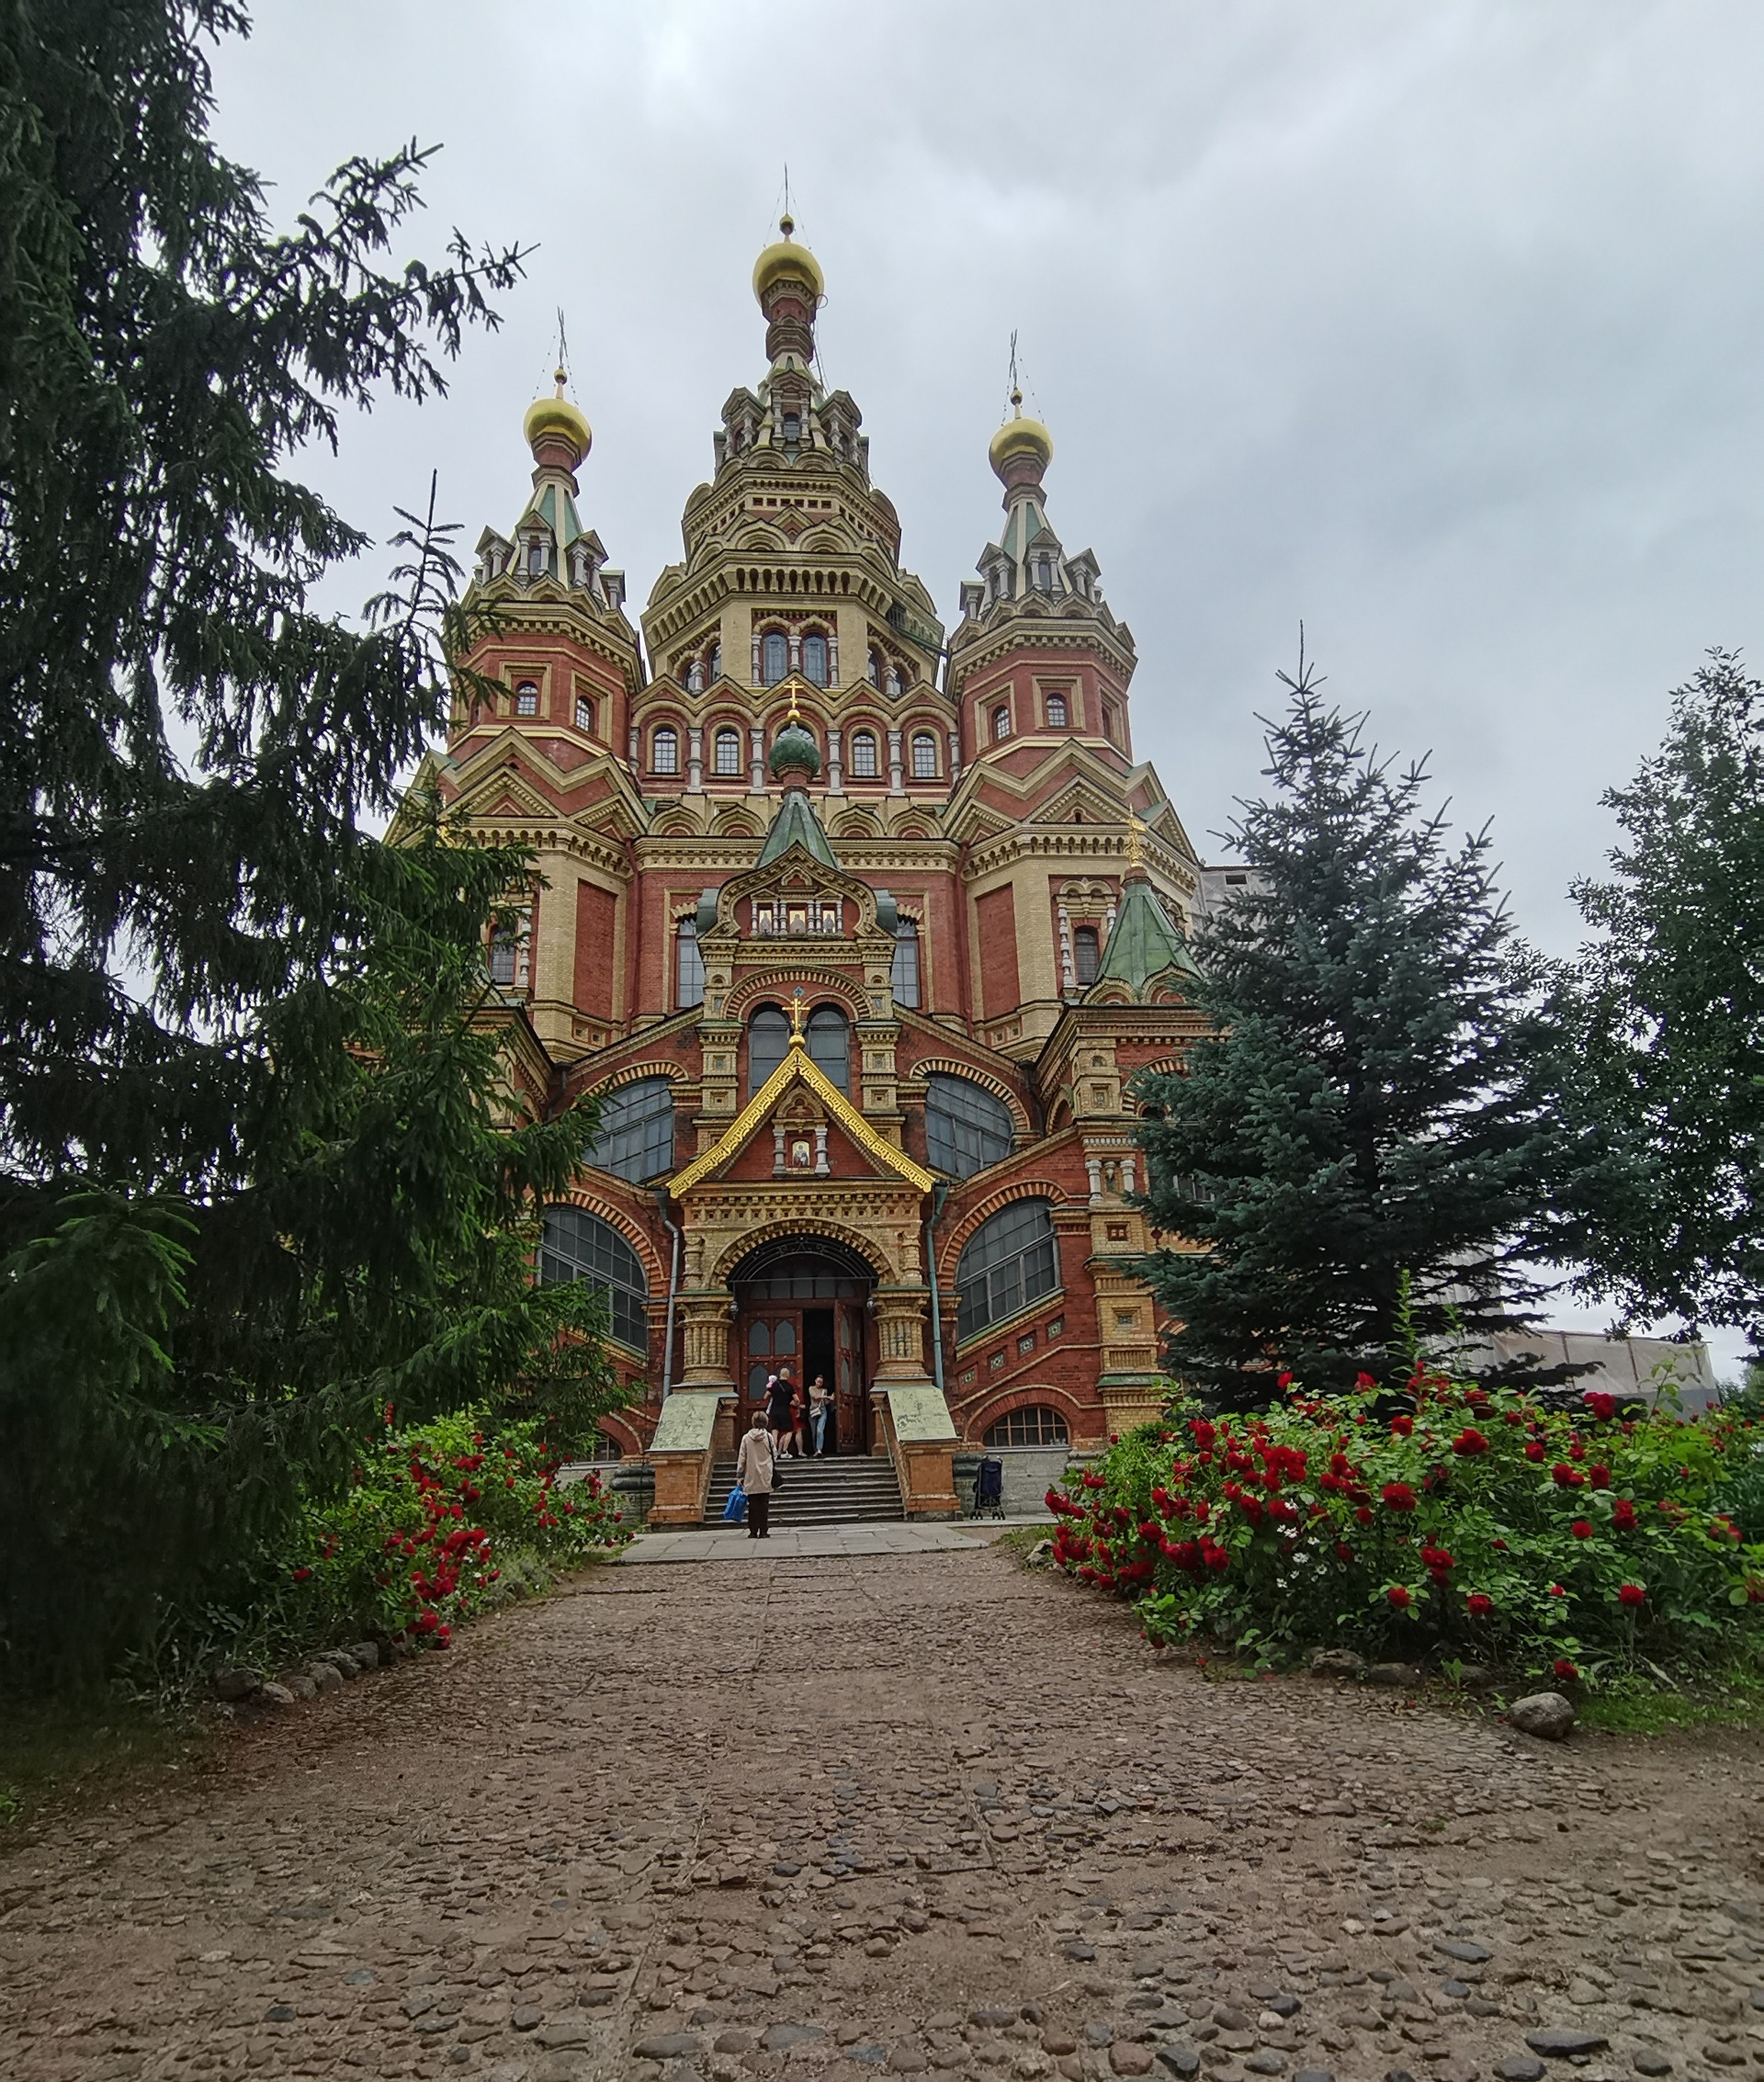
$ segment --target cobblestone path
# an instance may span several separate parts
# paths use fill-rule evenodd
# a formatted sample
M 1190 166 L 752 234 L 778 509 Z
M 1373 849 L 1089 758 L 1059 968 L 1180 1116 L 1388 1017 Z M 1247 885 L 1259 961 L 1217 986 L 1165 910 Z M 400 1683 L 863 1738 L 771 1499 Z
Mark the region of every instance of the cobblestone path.
M 1151 1656 L 1121 1609 L 989 1551 L 593 1571 L 566 1594 L 479 1626 L 458 1646 L 240 1733 L 204 1782 L 40 1829 L 0 1859 L 0 2073 L 10 2082 L 200 2076 L 498 2077 L 500 2082 L 784 2076 L 824 2082 L 897 2073 L 965 2077 L 1334 2074 L 1339 2082 L 1566 2074 L 1565 2051 L 1540 2066 L 1525 2042 L 1551 2027 L 1584 2035 L 1583 2075 L 1721 2076 L 1764 2068 L 1759 1748 L 1750 1737 L 1643 1745 L 1587 1737 L 1551 1749 L 1488 1723 L 1311 1680 L 1225 1683 Z

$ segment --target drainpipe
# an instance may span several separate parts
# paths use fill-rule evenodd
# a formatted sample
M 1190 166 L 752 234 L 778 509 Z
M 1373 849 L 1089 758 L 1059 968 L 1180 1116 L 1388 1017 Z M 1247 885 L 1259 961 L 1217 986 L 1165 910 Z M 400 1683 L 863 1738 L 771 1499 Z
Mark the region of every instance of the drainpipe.
M 676 1300 L 683 1247 L 683 1235 L 668 1214 L 668 1196 L 666 1188 L 656 1190 L 654 1196 L 661 1216 L 673 1239 L 665 1323 L 662 1398 L 666 1399 L 672 1392 L 672 1375 Z
M 927 1246 L 933 1331 L 933 1368 L 935 1384 L 940 1393 L 945 1391 L 940 1296 L 936 1267 L 935 1228 L 949 1190 L 947 1182 L 940 1181 L 933 1185 L 932 1208 L 927 1229 Z

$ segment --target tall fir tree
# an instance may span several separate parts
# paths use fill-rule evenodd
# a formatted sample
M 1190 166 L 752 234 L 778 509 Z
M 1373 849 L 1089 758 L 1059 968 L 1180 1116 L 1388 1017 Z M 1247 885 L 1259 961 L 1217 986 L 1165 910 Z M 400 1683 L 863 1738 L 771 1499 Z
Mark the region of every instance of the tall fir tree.
M 1563 1053 L 1580 1117 L 1612 1121 L 1638 1162 L 1627 1190 L 1607 1197 L 1588 1239 L 1585 1292 L 1615 1303 L 1628 1323 L 1679 1317 L 1686 1327 L 1736 1326 L 1764 1359 L 1764 688 L 1732 652 L 1719 651 L 1673 696 L 1665 742 L 1628 786 L 1604 795 L 1623 836 L 1610 854 L 1611 878 L 1579 882 L 1573 894 L 1600 937 L 1587 947 L 1557 994 L 1566 1041 Z
M 1148 1263 L 1148 1277 L 1177 1324 L 1168 1352 L 1170 1370 L 1225 1405 L 1265 1404 L 1284 1371 L 1313 1388 L 1395 1375 L 1400 1344 L 1528 1329 L 1542 1290 L 1528 1263 L 1564 1241 L 1552 1197 L 1584 1159 L 1537 1093 L 1537 1067 L 1550 1036 L 1532 1009 L 1531 975 L 1496 888 L 1487 830 L 1453 841 L 1442 816 L 1422 811 L 1423 768 L 1396 772 L 1364 743 L 1364 721 L 1324 705 L 1318 678 L 1302 661 L 1285 717 L 1267 727 L 1269 797 L 1245 804 L 1228 836 L 1251 877 L 1201 930 L 1194 998 L 1217 1032 L 1191 1050 L 1182 1073 L 1145 1082 L 1148 1209 L 1159 1228 L 1199 1248 L 1163 1248 Z
M 533 1287 L 526 1270 L 536 1211 L 566 1180 L 587 1123 L 526 1119 L 497 1053 L 504 1007 L 484 974 L 483 938 L 532 869 L 526 854 L 473 847 L 432 819 L 409 848 L 386 849 L 371 830 L 447 711 L 454 659 L 465 645 L 447 530 L 413 524 L 401 575 L 358 627 L 314 611 L 313 585 L 368 542 L 287 466 L 384 390 L 418 401 L 443 391 L 443 366 L 520 271 L 520 254 L 453 241 L 445 265 L 384 263 L 418 200 L 424 151 L 349 162 L 283 235 L 270 229 L 257 180 L 213 147 L 209 49 L 248 24 L 233 0 L 16 0 L 0 26 L 0 1667 L 14 1683 L 102 1672 L 151 1639 L 176 1601 L 236 1592 L 300 1486 L 334 1478 L 369 1411 L 392 1399 L 412 1415 L 540 1382 L 583 1423 L 607 1397 L 592 1295 Z

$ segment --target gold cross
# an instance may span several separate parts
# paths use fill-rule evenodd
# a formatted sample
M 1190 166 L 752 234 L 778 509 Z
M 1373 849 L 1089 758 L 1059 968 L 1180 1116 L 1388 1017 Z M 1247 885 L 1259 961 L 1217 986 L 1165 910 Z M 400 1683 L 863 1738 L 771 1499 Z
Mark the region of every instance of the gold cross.
M 1129 840 L 1128 844 L 1128 861 L 1130 866 L 1138 867 L 1143 866 L 1143 837 L 1145 827 L 1142 821 L 1130 808 L 1128 813 Z
M 803 1042 L 807 1013 L 805 992 L 799 985 L 795 990 L 792 998 L 790 1013 L 793 1043 L 799 1044 Z

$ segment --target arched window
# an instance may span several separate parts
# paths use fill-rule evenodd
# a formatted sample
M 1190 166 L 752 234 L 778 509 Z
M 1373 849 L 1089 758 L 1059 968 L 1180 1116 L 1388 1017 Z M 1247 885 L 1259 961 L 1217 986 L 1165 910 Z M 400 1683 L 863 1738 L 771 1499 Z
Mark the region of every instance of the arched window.
M 898 921 L 891 972 L 891 990 L 895 1003 L 915 1009 L 921 1004 L 920 954 L 917 924 L 910 919 L 902 918 Z
M 675 775 L 678 771 L 678 756 L 679 741 L 677 732 L 673 726 L 663 725 L 653 730 L 651 743 L 651 770 L 658 775 Z
M 830 1005 L 821 1005 L 809 1015 L 807 1027 L 807 1046 L 811 1060 L 842 1093 L 850 1095 L 850 1050 L 849 1024 L 843 1011 Z
M 958 1323 L 958 1342 L 1010 1317 L 1058 1287 L 1057 1256 L 1048 1200 L 1034 1198 L 1016 1202 L 984 1222 L 969 1239 L 957 1265 L 956 1281 L 961 1296 Z
M 707 656 L 707 684 L 713 685 L 721 675 L 722 668 L 721 664 L 720 641 L 712 641 Z
M 538 690 L 535 682 L 526 681 L 517 685 L 515 696 L 515 710 L 517 715 L 523 717 L 536 717 L 538 712 Z
M 825 686 L 829 684 L 829 649 L 826 637 L 819 633 L 811 633 L 804 638 L 801 649 L 803 675 L 817 685 Z
M 740 732 L 730 727 L 718 730 L 715 737 L 714 758 L 714 771 L 718 776 L 739 776 L 742 770 L 742 751 Z
M 676 927 L 677 944 L 676 1009 L 684 1009 L 702 1004 L 704 997 L 705 973 L 702 953 L 698 943 L 695 919 L 684 919 Z
M 583 1280 L 599 1292 L 607 1305 L 610 1333 L 615 1340 L 641 1354 L 648 1350 L 647 1283 L 640 1262 L 629 1244 L 608 1224 L 577 1206 L 563 1205 L 546 1209 L 539 1261 L 539 1278 L 545 1284 Z
M 1009 706 L 1001 704 L 992 713 L 992 735 L 995 741 L 1003 741 L 1011 736 L 1011 715 Z
M 1032 1406 L 1012 1411 L 987 1429 L 984 1444 L 989 1449 L 1011 1447 L 1041 1447 L 1069 1445 L 1069 1434 L 1066 1420 L 1058 1411 L 1047 1406 Z
M 876 778 L 878 772 L 877 741 L 872 732 L 860 730 L 854 734 L 851 743 L 850 771 L 854 777 Z
M 778 1007 L 768 1005 L 757 1009 L 748 1024 L 748 1091 L 750 1098 L 761 1090 L 768 1079 L 785 1059 L 789 1043 L 790 1027 L 788 1019 Z
M 870 685 L 879 690 L 882 684 L 882 666 L 880 655 L 875 649 L 871 649 L 867 653 L 866 678 Z
M 912 774 L 915 779 L 935 779 L 937 773 L 937 751 L 935 736 L 928 732 L 920 732 L 913 736 L 911 747 Z
M 585 733 L 592 734 L 594 727 L 594 703 L 591 697 L 579 695 L 575 697 L 574 711 L 575 728 Z
M 800 439 L 801 428 L 800 414 L 796 412 L 786 412 L 782 418 L 783 438 L 786 444 L 793 444 Z
M 1093 926 L 1078 926 L 1073 933 L 1074 968 L 1077 983 L 1081 989 L 1096 981 L 1100 963 L 1099 930 Z
M 674 1115 L 671 1081 L 663 1076 L 638 1081 L 609 1092 L 599 1102 L 599 1130 L 583 1153 L 584 1161 L 637 1183 L 671 1171 L 673 1161 Z
M 927 1079 L 925 1123 L 929 1162 L 938 1170 L 964 1179 L 1010 1155 L 1014 1143 L 1014 1121 L 1008 1107 L 992 1093 L 970 1079 L 933 1072 Z
M 1064 729 L 1068 727 L 1069 713 L 1067 697 L 1063 694 L 1053 693 L 1046 696 L 1046 722 L 1050 729 Z
M 1043 594 L 1051 594 L 1053 590 L 1053 578 L 1051 560 L 1047 555 L 1042 554 L 1036 560 L 1036 587 Z
M 788 670 L 788 643 L 784 632 L 777 630 L 766 631 L 762 640 L 762 680 L 763 685 L 770 685 L 779 683 L 786 677 Z

